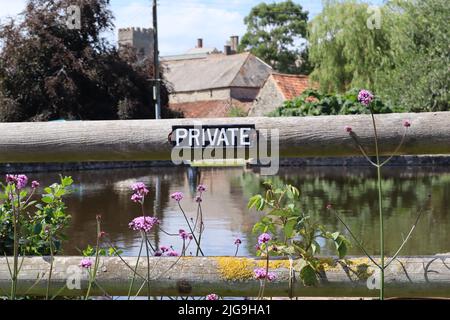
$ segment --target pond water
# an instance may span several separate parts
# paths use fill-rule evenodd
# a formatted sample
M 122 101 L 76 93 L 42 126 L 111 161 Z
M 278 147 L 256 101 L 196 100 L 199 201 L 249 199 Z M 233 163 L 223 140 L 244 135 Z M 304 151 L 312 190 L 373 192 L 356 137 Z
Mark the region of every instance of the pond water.
M 170 194 L 178 190 L 185 194 L 183 205 L 189 215 L 195 218 L 196 206 L 194 200 L 196 186 L 200 183 L 207 185 L 208 190 L 204 197 L 203 208 L 206 229 L 203 238 L 203 250 L 206 255 L 234 255 L 234 240 L 239 237 L 244 242 L 238 255 L 253 255 L 257 235 L 252 234 L 252 227 L 262 214 L 247 209 L 247 202 L 251 196 L 264 190 L 262 183 L 266 179 L 255 172 L 241 168 L 224 169 L 220 168 L 143 168 L 77 172 L 64 172 L 63 175 L 71 175 L 75 181 L 75 191 L 67 199 L 68 212 L 73 216 L 68 234 L 69 240 L 64 246 L 64 255 L 76 255 L 89 244 L 96 245 L 96 214 L 102 214 L 103 230 L 108 233 L 112 243 L 122 249 L 125 255 L 137 255 L 140 244 L 140 235 L 128 228 L 128 223 L 135 217 L 140 215 L 140 208 L 130 201 L 130 184 L 140 180 L 150 186 L 150 193 L 145 204 L 147 214 L 157 216 L 161 221 L 162 228 L 176 234 L 180 228 L 187 229 L 185 221 Z M 393 254 L 414 222 L 419 210 L 425 210 L 412 238 L 403 250 L 402 255 L 423 255 L 450 252 L 450 168 L 403 168 L 392 167 L 384 169 L 384 204 L 386 215 L 386 244 L 387 254 Z M 340 212 L 346 222 L 374 254 L 379 253 L 376 175 L 372 168 L 316 167 L 301 168 L 282 168 L 277 176 L 270 179 L 290 183 L 298 187 L 301 192 L 301 207 L 331 230 L 345 232 L 344 228 L 335 217 L 324 208 L 331 202 Z M 179 251 L 182 244 L 178 237 L 170 237 L 160 232 L 153 232 L 151 238 L 159 245 L 172 245 Z M 39 179 L 42 185 L 57 181 L 58 173 L 29 174 L 32 179 Z M 322 254 L 334 254 L 332 244 L 323 243 Z M 360 250 L 354 245 L 348 254 L 361 255 Z M 431 204 L 428 199 L 431 194 Z

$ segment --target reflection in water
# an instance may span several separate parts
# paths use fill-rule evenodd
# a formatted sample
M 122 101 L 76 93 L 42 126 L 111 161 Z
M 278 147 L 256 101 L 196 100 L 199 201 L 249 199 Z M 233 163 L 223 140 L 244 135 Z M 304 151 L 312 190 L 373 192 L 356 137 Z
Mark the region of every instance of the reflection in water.
M 203 239 L 203 251 L 208 255 L 233 255 L 235 248 L 233 244 L 236 237 L 243 239 L 240 255 L 253 255 L 256 236 L 251 233 L 252 227 L 261 214 L 245 209 L 249 196 L 263 191 L 262 182 L 264 178 L 253 172 L 241 169 L 169 168 L 144 168 L 81 172 L 64 172 L 74 178 L 76 191 L 66 200 L 72 219 L 68 241 L 65 245 L 65 254 L 77 254 L 89 244 L 94 245 L 96 236 L 95 215 L 102 214 L 103 228 L 110 236 L 112 242 L 122 248 L 127 255 L 136 255 L 140 242 L 139 235 L 128 229 L 128 223 L 140 213 L 139 207 L 130 201 L 130 184 L 139 180 L 150 186 L 150 193 L 145 204 L 146 213 L 158 217 L 162 222 L 163 229 L 176 234 L 180 228 L 187 228 L 184 219 L 170 195 L 177 190 L 184 193 L 183 207 L 195 218 L 196 206 L 194 201 L 196 186 L 200 183 L 209 186 L 203 202 L 206 228 Z M 403 251 L 404 255 L 432 254 L 450 251 L 450 171 L 439 171 L 431 169 L 408 169 L 391 167 L 384 169 L 384 204 L 386 215 L 386 242 L 387 252 L 392 254 L 410 228 L 419 209 L 426 206 L 428 195 L 431 195 L 431 209 L 427 209 L 412 238 Z M 300 188 L 302 208 L 331 229 L 345 231 L 334 216 L 330 216 L 324 207 L 331 202 L 353 230 L 374 253 L 378 253 L 378 222 L 376 176 L 370 168 L 309 167 L 305 168 L 282 168 L 273 181 L 290 183 Z M 180 251 L 181 240 L 154 231 L 152 238 L 159 245 L 172 245 Z M 41 180 L 41 185 L 52 183 L 58 179 L 58 174 L 30 174 L 33 179 Z M 333 254 L 333 247 L 325 245 L 322 254 Z M 354 246 L 349 254 L 362 254 Z

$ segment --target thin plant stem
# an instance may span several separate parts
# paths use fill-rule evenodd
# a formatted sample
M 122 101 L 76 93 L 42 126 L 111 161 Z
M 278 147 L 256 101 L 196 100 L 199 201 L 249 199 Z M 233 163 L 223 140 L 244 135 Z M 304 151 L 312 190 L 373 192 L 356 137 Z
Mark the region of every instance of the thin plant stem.
M 384 253 L 384 220 L 382 204 L 382 178 L 380 162 L 380 152 L 378 144 L 378 136 L 375 118 L 372 108 L 370 108 L 374 132 L 375 139 L 376 157 L 377 170 L 378 190 L 379 219 L 379 223 L 380 225 L 379 229 L 380 237 L 380 248 L 381 264 L 380 269 L 381 273 L 380 290 L 380 300 L 384 300 L 384 296 L 385 296 L 384 292 L 385 288 L 384 283 L 385 260 Z
M 51 231 L 49 231 L 49 236 L 50 254 L 50 260 L 51 258 L 49 274 L 46 291 L 46 300 L 49 300 L 49 295 L 51 282 L 53 269 L 54 260 L 54 256 L 52 240 Z
M 202 256 L 204 256 L 204 254 L 200 247 L 199 243 L 196 237 L 191 225 L 190 224 L 186 214 L 182 208 L 180 202 L 178 202 L 178 205 L 182 213 L 189 228 L 195 242 L 198 248 L 198 249 Z
M 20 214 L 20 194 L 16 189 L 17 195 L 17 200 L 18 204 L 17 211 L 15 210 L 14 197 L 11 191 L 11 197 L 13 212 L 13 225 L 14 233 L 13 238 L 14 236 L 13 255 L 13 274 L 12 279 L 11 296 L 11 300 L 15 300 L 16 298 L 17 287 L 18 269 L 18 260 L 19 250 L 18 231 L 19 228 L 18 223 L 18 218 Z
M 136 263 L 133 274 L 133 277 L 129 288 L 128 295 L 128 300 L 130 300 L 132 288 L 133 288 L 137 272 L 137 270 L 139 263 L 140 258 L 142 253 L 144 242 L 144 238 L 142 238 L 139 252 Z
M 101 228 L 100 219 L 101 218 L 97 217 L 97 231 L 96 248 L 96 252 L 94 266 L 93 270 L 90 270 L 89 275 L 89 280 L 88 289 L 85 298 L 86 301 L 89 297 L 92 286 L 95 281 L 99 265 L 99 260 L 100 242 Z
M 358 246 L 371 261 L 379 268 L 381 268 L 380 266 L 365 249 L 364 247 L 359 241 L 356 237 L 351 230 L 339 215 L 334 211 L 336 216 L 339 220 L 344 226 L 350 234 Z
M 200 218 L 200 224 L 199 239 L 197 249 L 196 256 L 199 256 L 200 248 L 201 241 L 204 228 L 203 215 L 201 204 L 199 202 L 199 206 Z M 195 226 L 194 229 L 195 231 Z
M 406 238 L 405 238 L 397 251 L 390 260 L 391 261 L 387 262 L 385 268 L 387 268 L 398 256 L 402 250 L 403 248 L 409 240 L 413 233 L 423 213 L 423 210 L 421 210 L 418 215 L 415 221 Z
M 407 132 L 407 128 L 405 128 L 404 133 L 401 140 L 399 144 L 390 157 L 386 159 L 386 160 L 382 162 L 380 166 L 382 167 L 388 163 L 398 152 L 403 145 Z
M 150 256 L 149 249 L 149 245 L 147 235 L 148 234 L 144 231 L 140 231 L 142 232 L 144 237 L 145 237 L 146 252 L 147 264 L 147 288 L 148 300 L 150 300 L 150 261 L 149 254 Z

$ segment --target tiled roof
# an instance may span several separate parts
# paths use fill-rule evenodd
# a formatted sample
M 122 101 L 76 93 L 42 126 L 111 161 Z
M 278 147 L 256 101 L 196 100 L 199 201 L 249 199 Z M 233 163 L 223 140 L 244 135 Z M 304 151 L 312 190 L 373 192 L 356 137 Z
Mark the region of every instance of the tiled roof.
M 229 100 L 214 100 L 210 101 L 202 101 L 182 103 L 171 103 L 169 106 L 170 109 L 182 113 L 185 118 L 217 118 L 228 117 L 231 108 Z M 234 100 L 230 103 L 234 106 L 237 106 L 247 113 L 252 105 L 252 102 L 241 102 Z
M 239 87 L 261 88 L 271 71 L 271 67 L 266 64 L 256 57 L 249 53 L 242 53 L 240 54 L 226 55 L 222 54 L 196 55 L 186 55 L 181 59 L 177 60 L 177 57 L 170 57 L 170 59 L 163 60 L 162 64 L 166 67 L 165 76 L 169 83 L 172 85 L 174 92 L 187 92 L 207 90 L 220 88 Z
M 271 76 L 274 80 L 277 86 L 280 90 L 286 100 L 290 100 L 300 95 L 307 89 L 313 87 L 309 81 L 309 77 L 304 75 L 291 75 L 287 74 L 273 73 Z

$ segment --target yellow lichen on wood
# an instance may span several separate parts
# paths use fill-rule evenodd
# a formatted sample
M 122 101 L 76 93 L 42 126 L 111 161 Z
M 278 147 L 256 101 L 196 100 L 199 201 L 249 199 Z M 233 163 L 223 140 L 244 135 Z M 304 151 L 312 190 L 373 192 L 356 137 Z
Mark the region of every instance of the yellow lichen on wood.
M 215 259 L 218 265 L 218 269 L 222 277 L 227 280 L 233 280 L 237 281 L 242 280 L 250 280 L 253 276 L 253 269 L 255 266 L 254 260 L 246 258 L 224 257 L 219 257 Z
M 215 258 L 218 265 L 218 269 L 222 277 L 227 280 L 247 280 L 252 279 L 254 275 L 253 272 L 255 268 L 265 268 L 267 263 L 265 260 L 256 261 L 253 259 L 246 258 L 226 257 L 218 257 Z M 274 271 L 280 268 L 285 268 L 289 269 L 290 265 L 288 260 L 273 260 L 269 262 L 269 270 Z
M 340 261 L 352 271 L 352 275 L 356 275 L 357 278 L 361 280 L 365 280 L 371 276 L 374 272 L 374 266 L 370 259 L 366 258 L 350 258 L 352 259 L 347 259 Z M 327 258 L 322 260 L 323 266 L 324 271 L 329 272 L 337 272 L 343 270 L 343 266 L 335 260 Z

